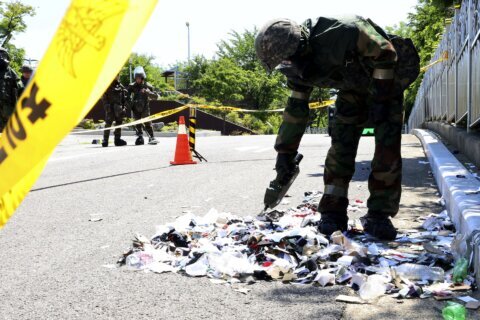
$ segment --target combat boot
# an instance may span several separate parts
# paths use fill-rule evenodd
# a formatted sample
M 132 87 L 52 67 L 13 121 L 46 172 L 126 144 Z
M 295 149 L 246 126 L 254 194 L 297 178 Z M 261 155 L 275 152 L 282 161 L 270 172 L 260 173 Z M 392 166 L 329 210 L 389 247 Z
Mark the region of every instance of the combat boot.
M 108 137 L 107 139 L 103 139 L 102 142 L 102 147 L 108 147 L 108 143 L 109 145 Z
M 156 137 L 150 137 L 149 140 L 148 144 L 153 145 L 159 144 L 158 143 L 158 141 L 154 138 Z
M 135 142 L 135 145 L 144 145 L 144 140 L 143 136 L 138 136 Z
M 337 213 L 330 212 L 326 213 L 321 213 L 321 219 L 319 223 L 319 232 L 325 235 L 325 236 L 329 236 L 336 231 L 346 231 L 348 227 L 348 218 L 346 213 Z
M 368 213 L 368 214 L 360 218 L 360 220 L 364 229 L 364 232 L 369 234 L 375 237 L 380 240 L 395 240 L 397 235 L 397 230 L 393 225 L 388 215 L 382 214 L 372 213 Z
M 116 136 L 114 140 L 115 147 L 116 146 L 123 146 L 127 145 L 127 142 L 119 137 L 120 136 Z

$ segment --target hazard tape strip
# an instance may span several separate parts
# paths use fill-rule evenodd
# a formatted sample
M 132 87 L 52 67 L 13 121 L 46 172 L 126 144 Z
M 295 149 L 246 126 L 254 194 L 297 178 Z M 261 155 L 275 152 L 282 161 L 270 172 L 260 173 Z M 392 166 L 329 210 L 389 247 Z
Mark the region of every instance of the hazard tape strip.
M 450 58 L 449 57 L 448 51 L 444 51 L 441 58 L 440 58 L 425 66 L 420 69 L 421 72 L 425 72 L 426 71 L 435 65 L 441 62 L 446 61 Z
M 155 7 L 158 0 L 106 0 L 102 1 L 80 0 L 72 0 L 58 29 L 49 47 L 30 82 L 19 99 L 16 108 L 0 138 L 0 228 L 6 223 L 40 175 L 51 153 L 57 145 L 88 112 L 104 92 L 130 55 L 133 46 Z M 55 82 L 51 79 L 62 79 Z
M 72 132 L 76 134 L 81 133 L 86 133 L 99 132 L 107 130 L 111 130 L 133 126 L 160 119 L 166 117 L 184 110 L 190 107 L 186 106 L 182 106 L 177 108 L 157 113 L 154 114 L 144 118 L 131 122 L 120 125 L 103 128 L 97 129 L 89 129 L 78 131 L 74 131 Z
M 115 130 L 115 129 L 128 127 L 163 118 L 179 112 L 184 110 L 188 108 L 207 109 L 211 110 L 224 111 L 242 112 L 249 113 L 262 113 L 266 112 L 270 113 L 277 112 L 283 112 L 284 108 L 279 109 L 267 110 L 256 110 L 244 109 L 236 107 L 224 106 L 199 105 L 193 104 L 188 104 L 183 106 L 173 109 L 157 113 L 141 119 L 131 122 L 120 125 L 103 128 L 95 129 L 87 129 L 79 131 L 73 131 L 72 133 L 78 134 L 82 133 L 86 133 L 101 132 L 107 130 Z M 331 105 L 335 103 L 335 100 L 327 100 L 329 101 L 310 103 L 309 105 L 310 109 L 317 109 L 326 107 Z

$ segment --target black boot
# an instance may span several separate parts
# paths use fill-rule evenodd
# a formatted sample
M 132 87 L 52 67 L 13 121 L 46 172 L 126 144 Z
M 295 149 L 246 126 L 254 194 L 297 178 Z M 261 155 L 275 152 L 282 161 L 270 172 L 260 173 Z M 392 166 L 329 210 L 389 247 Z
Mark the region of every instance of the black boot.
M 380 240 L 395 240 L 397 235 L 397 230 L 393 225 L 388 215 L 380 214 L 376 214 L 368 213 L 368 214 L 360 218 L 360 220 L 364 229 L 364 232 L 369 234 L 375 237 Z
M 109 145 L 108 137 L 107 139 L 103 139 L 102 142 L 102 147 L 108 147 L 108 143 Z
M 145 142 L 144 141 L 143 134 L 142 136 L 138 136 L 135 142 L 135 145 L 144 145 Z
M 115 146 L 123 146 L 127 145 L 127 142 L 124 140 L 119 137 L 121 136 L 115 136 L 115 138 L 114 142 Z
M 346 213 L 334 213 L 328 212 L 330 213 L 321 213 L 321 219 L 319 225 L 319 232 L 325 235 L 325 236 L 329 236 L 336 231 L 346 231 L 348 227 L 348 218 Z

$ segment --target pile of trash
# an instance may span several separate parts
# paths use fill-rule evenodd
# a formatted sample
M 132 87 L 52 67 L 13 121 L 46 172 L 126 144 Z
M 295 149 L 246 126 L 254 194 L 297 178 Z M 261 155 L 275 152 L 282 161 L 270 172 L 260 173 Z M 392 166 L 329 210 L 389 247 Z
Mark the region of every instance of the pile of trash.
M 308 192 L 300 206 L 283 211 L 276 210 L 257 217 L 241 217 L 211 209 L 205 216 L 198 216 L 189 211 L 174 221 L 157 227 L 155 234 L 151 239 L 137 235 L 133 241 L 133 246 L 123 254 L 118 263 L 134 270 L 143 270 L 157 273 L 170 272 L 180 273 L 195 277 L 209 277 L 213 283 L 231 285 L 235 290 L 245 293 L 249 291 L 247 285 L 258 281 L 275 280 L 298 285 L 349 285 L 359 296 L 339 296 L 336 300 L 354 303 L 362 303 L 372 301 L 387 293 L 397 298 L 424 298 L 433 297 L 438 300 L 451 299 L 457 290 L 471 290 L 475 280 L 467 274 L 468 264 L 466 259 L 453 256 L 451 247 L 462 245 L 462 238 L 456 238 L 451 221 L 445 211 L 425 217 L 423 224 L 424 230 L 405 230 L 392 242 L 381 242 L 363 233 L 360 223 L 355 220 L 350 222 L 349 230 L 345 233 L 335 232 L 329 239 L 317 231 L 320 215 L 316 210 L 321 192 Z M 366 205 L 358 200 L 349 206 L 350 211 L 359 210 Z

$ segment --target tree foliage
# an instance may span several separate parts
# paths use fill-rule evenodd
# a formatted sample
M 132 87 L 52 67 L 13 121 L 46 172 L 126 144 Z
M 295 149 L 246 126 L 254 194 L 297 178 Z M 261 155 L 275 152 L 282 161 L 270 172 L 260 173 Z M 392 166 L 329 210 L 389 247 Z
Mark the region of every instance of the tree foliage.
M 0 2 L 0 38 L 2 42 L 2 46 L 7 46 L 16 33 L 20 33 L 25 31 L 27 27 L 24 19 L 29 16 L 33 16 L 36 14 L 34 6 L 27 5 L 18 0 L 8 2 Z
M 166 83 L 164 78 L 161 75 L 163 71 L 161 67 L 157 65 L 154 61 L 155 57 L 151 55 L 136 53 L 132 53 L 129 58 L 120 72 L 120 82 L 126 85 L 130 82 L 130 68 L 131 66 L 132 78 L 135 67 L 139 66 L 143 67 L 147 76 L 147 81 L 153 86 L 157 89 L 162 90 L 173 90 L 172 86 Z
M 408 15 L 407 21 L 391 27 L 387 27 L 388 32 L 412 39 L 419 53 L 421 66 L 428 65 L 438 45 L 442 35 L 445 30 L 445 19 L 452 17 L 454 12 L 452 6 L 458 1 L 446 0 L 419 0 L 418 4 L 414 7 L 414 11 Z M 408 117 L 413 106 L 417 92 L 423 78 L 423 74 L 421 74 L 405 93 L 406 119 Z

